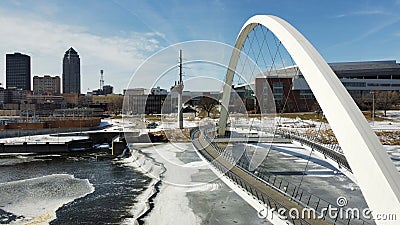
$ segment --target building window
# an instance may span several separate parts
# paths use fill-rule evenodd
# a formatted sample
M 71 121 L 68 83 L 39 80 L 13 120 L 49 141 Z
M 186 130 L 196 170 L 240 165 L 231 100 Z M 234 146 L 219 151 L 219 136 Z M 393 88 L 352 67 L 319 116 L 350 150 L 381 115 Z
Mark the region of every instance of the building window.
M 276 101 L 279 101 L 283 99 L 283 83 L 281 82 L 273 82 L 273 94 Z
M 300 90 L 300 99 L 314 99 L 314 96 L 311 90 Z
M 343 82 L 343 85 L 346 87 L 364 87 L 366 86 L 365 82 Z

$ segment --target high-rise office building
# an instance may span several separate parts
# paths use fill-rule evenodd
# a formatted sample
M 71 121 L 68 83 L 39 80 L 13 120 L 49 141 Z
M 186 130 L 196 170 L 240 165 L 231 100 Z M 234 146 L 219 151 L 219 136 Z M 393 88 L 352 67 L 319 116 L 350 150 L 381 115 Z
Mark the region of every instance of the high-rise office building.
M 81 90 L 80 73 L 80 59 L 78 54 L 72 47 L 66 51 L 63 60 L 63 68 L 62 79 L 63 93 L 75 93 L 80 94 Z
M 24 90 L 31 90 L 31 65 L 30 56 L 19 53 L 16 53 L 12 54 L 6 54 L 6 87 L 9 88 L 16 88 Z

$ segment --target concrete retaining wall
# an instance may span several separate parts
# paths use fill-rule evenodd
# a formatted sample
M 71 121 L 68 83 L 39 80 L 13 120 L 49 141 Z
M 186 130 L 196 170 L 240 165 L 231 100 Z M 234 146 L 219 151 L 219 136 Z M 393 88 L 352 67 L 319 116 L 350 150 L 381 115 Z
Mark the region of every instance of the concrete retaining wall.
M 74 148 L 81 148 L 90 149 L 93 145 L 93 141 L 89 139 L 83 140 L 74 140 L 69 142 L 63 143 L 48 143 L 50 142 L 42 143 L 27 143 L 25 142 L 21 144 L 10 144 L 0 143 L 0 153 L 63 153 L 70 152 Z
M 0 143 L 0 153 L 55 153 L 59 153 L 68 152 L 68 144 L 58 144 L 60 143 L 52 144 L 48 143 L 32 144 L 27 144 L 26 142 L 22 144 L 8 144 Z
M 11 130 L 0 130 L 0 138 L 20 137 L 21 136 L 29 136 L 47 134 L 65 133 L 74 132 L 81 132 L 99 129 L 98 127 L 83 127 L 81 128 L 51 128 L 45 129 L 25 130 L 21 129 Z

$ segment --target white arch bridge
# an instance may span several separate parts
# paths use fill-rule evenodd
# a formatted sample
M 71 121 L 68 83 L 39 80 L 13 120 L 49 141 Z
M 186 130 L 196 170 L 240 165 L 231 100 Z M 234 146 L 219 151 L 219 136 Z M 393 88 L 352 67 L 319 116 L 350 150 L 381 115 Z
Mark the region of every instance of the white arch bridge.
M 343 85 L 323 58 L 302 34 L 287 22 L 277 17 L 268 15 L 258 15 L 250 18 L 241 29 L 234 47 L 239 51 L 233 51 L 227 71 L 222 101 L 221 113 L 218 132 L 219 136 L 224 136 L 228 117 L 228 107 L 230 99 L 230 91 L 239 59 L 240 53 L 250 33 L 258 26 L 263 26 L 273 33 L 291 56 L 306 80 L 328 121 L 341 147 L 354 176 L 369 207 L 374 215 L 385 214 L 397 214 L 400 220 L 400 176 L 391 160 L 363 115 Z M 208 161 L 212 160 L 216 168 L 228 171 L 230 167 L 226 160 L 216 160 L 218 154 L 223 154 L 221 150 L 201 132 L 193 131 L 192 136 L 195 146 L 206 151 L 203 155 Z M 230 179 L 245 186 L 250 188 L 251 193 L 271 206 L 282 203 L 272 203 L 261 193 L 251 191 L 262 187 L 257 184 L 249 184 L 240 179 L 240 166 L 232 169 L 238 173 L 229 173 L 225 174 Z M 376 220 L 376 224 L 399 224 L 399 221 Z M 300 224 L 314 223 L 309 221 L 300 221 Z M 314 224 L 323 224 L 323 221 L 318 221 Z M 215 149 L 208 151 L 209 147 Z

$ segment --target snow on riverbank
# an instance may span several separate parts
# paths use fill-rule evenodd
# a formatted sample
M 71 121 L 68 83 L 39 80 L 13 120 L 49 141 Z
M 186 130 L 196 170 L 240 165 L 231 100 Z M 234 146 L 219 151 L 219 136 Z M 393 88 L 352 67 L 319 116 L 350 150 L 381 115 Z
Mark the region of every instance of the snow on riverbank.
M 79 179 L 67 174 L 55 174 L 51 175 L 35 178 L 9 182 L 4 183 L 0 183 L 0 193 L 7 193 L 7 195 L 0 195 L 0 208 L 19 217 L 23 216 L 10 224 L 46 224 L 55 219 L 56 217 L 56 210 L 66 204 L 93 192 L 94 192 L 94 186 L 86 179 Z
M 87 136 L 81 135 L 67 136 L 63 136 L 51 135 L 47 134 L 45 135 L 37 135 L 27 136 L 8 138 L 4 139 L 0 139 L 0 143 L 10 144 L 17 143 L 21 143 L 25 142 L 30 143 L 47 143 L 45 142 L 54 143 L 61 143 L 68 142 L 74 140 L 78 140 L 87 139 Z
M 196 186 L 197 184 L 191 184 L 191 175 L 197 172 L 199 167 L 203 167 L 206 165 L 201 163 L 197 165 L 192 163 L 186 165 L 177 158 L 177 153 L 187 150 L 187 147 L 191 147 L 191 144 L 167 144 L 158 147 L 155 152 L 151 149 L 147 149 L 143 152 L 149 153 L 157 161 L 162 163 L 166 167 L 166 172 L 163 177 L 163 183 L 161 187 L 159 195 L 154 200 L 155 205 L 148 217 L 144 220 L 149 224 L 199 224 L 200 220 L 194 213 L 189 206 L 189 202 L 185 192 L 191 189 L 192 185 Z
M 206 192 L 220 189 L 219 185 L 206 182 L 193 182 L 191 177 L 201 169 L 207 169 L 208 167 L 206 163 L 202 161 L 193 161 L 185 163 L 179 159 L 178 154 L 187 151 L 193 151 L 191 143 L 168 143 L 154 146 L 136 145 L 131 148 L 134 148 L 132 157 L 123 160 L 124 163 L 133 167 L 143 172 L 154 179 L 144 193 L 137 198 L 138 203 L 133 206 L 131 212 L 135 219 L 125 221 L 126 224 L 137 223 L 139 218 L 149 224 L 201 224 L 201 220 L 192 210 L 189 205 L 189 200 L 186 193 L 195 192 Z M 157 182 L 161 179 L 161 183 Z
M 132 217 L 125 220 L 123 224 L 138 224 L 137 220 L 147 213 L 150 209 L 149 199 L 156 194 L 156 186 L 158 183 L 162 174 L 165 170 L 163 166 L 141 152 L 141 148 L 152 148 L 154 144 L 131 144 L 130 149 L 132 153 L 132 156 L 128 158 L 120 160 L 119 162 L 127 166 L 129 166 L 135 169 L 152 178 L 153 178 L 149 185 L 147 186 L 145 191 L 142 192 L 136 199 L 137 202 L 134 204 L 130 210 Z

